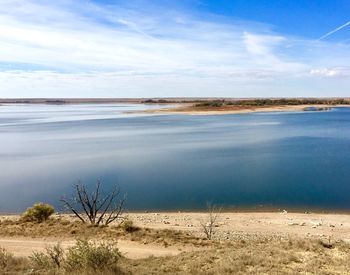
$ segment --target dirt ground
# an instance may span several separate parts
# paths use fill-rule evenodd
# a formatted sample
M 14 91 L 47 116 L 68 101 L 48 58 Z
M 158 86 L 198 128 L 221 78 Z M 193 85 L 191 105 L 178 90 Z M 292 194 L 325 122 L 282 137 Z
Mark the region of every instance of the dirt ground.
M 249 213 L 221 213 L 218 218 L 218 226 L 216 229 L 216 238 L 220 240 L 256 235 L 273 236 L 289 236 L 314 238 L 325 237 L 330 237 L 334 239 L 341 240 L 350 241 L 350 214 L 344 214 L 294 213 L 283 212 Z M 204 213 L 129 213 L 130 219 L 134 221 L 137 226 L 153 228 L 181 230 L 190 231 L 197 235 L 201 233 L 200 222 L 206 220 L 208 214 Z
M 214 239 L 219 241 L 232 240 L 242 240 L 266 237 L 293 237 L 311 239 L 317 239 L 322 238 L 350 242 L 350 215 L 346 214 L 318 214 L 290 213 L 284 212 L 256 213 L 220 213 L 218 219 L 218 223 L 215 229 Z M 203 213 L 129 213 L 127 218 L 134 222 L 136 226 L 157 229 L 169 229 L 189 232 L 195 236 L 204 237 L 201 227 L 201 223 L 206 222 L 209 214 Z M 184 251 L 194 251 L 207 248 L 203 247 L 196 247 L 190 244 L 183 243 L 178 245 L 165 246 L 159 243 L 143 243 L 139 240 L 135 240 L 120 239 L 118 242 L 118 247 L 125 257 L 132 259 L 138 259 L 147 258 L 151 256 L 157 257 L 162 256 L 172 256 L 177 255 Z M 16 256 L 27 256 L 31 255 L 33 251 L 44 251 L 47 246 L 53 245 L 59 242 L 64 248 L 71 246 L 75 243 L 75 237 L 60 236 L 56 236 L 31 238 L 27 236 L 0 236 L 0 246 L 11 252 Z M 2 216 L 0 220 L 7 219 L 18 219 L 18 216 Z M 74 219 L 67 215 L 66 219 Z

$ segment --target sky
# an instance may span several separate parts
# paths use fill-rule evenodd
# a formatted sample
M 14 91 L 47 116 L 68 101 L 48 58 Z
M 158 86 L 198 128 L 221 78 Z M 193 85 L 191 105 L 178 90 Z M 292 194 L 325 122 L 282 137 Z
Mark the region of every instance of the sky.
M 151 0 L 0 0 L 0 98 L 71 97 L 113 97 L 120 98 L 145 97 L 350 97 L 350 0 Z

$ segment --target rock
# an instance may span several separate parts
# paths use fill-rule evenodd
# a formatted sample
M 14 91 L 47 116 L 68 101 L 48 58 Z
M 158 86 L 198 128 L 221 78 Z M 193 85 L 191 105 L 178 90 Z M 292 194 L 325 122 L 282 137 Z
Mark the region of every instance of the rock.
M 322 220 L 320 221 L 313 221 L 310 223 L 314 226 L 319 227 L 317 226 L 322 226 L 323 224 Z
M 336 226 L 333 224 L 329 224 L 329 226 L 334 228 Z
M 280 213 L 283 214 L 287 214 L 289 213 L 285 210 L 284 210 Z
M 291 222 L 287 224 L 290 226 L 299 225 L 299 223 L 295 222 Z

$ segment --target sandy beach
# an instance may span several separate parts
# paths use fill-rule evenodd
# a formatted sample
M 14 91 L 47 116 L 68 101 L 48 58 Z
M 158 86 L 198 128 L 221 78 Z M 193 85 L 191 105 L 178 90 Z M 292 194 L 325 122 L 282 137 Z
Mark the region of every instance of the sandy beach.
M 155 114 L 170 114 L 193 115 L 216 115 L 239 114 L 249 113 L 264 112 L 301 112 L 308 108 L 312 107 L 324 111 L 331 108 L 338 107 L 349 107 L 349 105 L 294 105 L 272 106 L 241 106 L 231 105 L 215 108 L 207 107 L 195 107 L 191 104 L 178 104 L 180 105 L 175 107 L 169 108 L 163 108 L 151 110 L 142 111 L 142 113 Z

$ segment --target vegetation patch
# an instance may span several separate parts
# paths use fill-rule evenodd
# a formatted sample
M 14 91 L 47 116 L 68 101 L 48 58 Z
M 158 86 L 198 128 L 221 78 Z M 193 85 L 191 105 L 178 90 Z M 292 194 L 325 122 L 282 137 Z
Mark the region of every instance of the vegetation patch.
M 177 256 L 162 258 L 152 258 L 133 261 L 123 264 L 131 274 L 348 274 L 350 269 L 350 245 L 342 242 L 335 243 L 333 250 L 326 248 L 317 240 L 284 239 L 276 240 L 268 240 L 263 238 L 258 240 L 242 241 L 237 241 L 215 246 L 211 250 L 182 253 Z
M 0 221 L 0 236 L 5 237 L 19 237 L 40 238 L 45 237 L 77 239 L 78 238 L 106 240 L 126 239 L 128 240 L 140 242 L 146 244 L 154 243 L 167 246 L 186 243 L 191 245 L 198 246 L 208 245 L 209 242 L 200 238 L 194 236 L 188 232 L 165 229 L 160 229 L 140 228 L 131 223 L 126 219 L 126 224 L 103 226 L 97 226 L 75 220 L 69 217 L 55 216 L 43 223 L 31 222 L 25 222 L 21 219 L 4 219 Z
M 26 210 L 22 215 L 22 220 L 25 221 L 38 222 L 40 223 L 45 221 L 48 220 L 51 215 L 55 212 L 54 207 L 48 204 L 40 203 L 36 203 L 31 207 Z
M 349 105 L 350 101 L 342 98 L 336 99 L 314 99 L 283 98 L 279 99 L 257 99 L 235 100 L 229 100 L 225 99 L 221 100 L 201 101 L 194 104 L 193 106 L 200 109 L 203 108 L 219 108 L 233 106 L 259 107 L 268 106 L 286 106 L 309 105 Z
M 281 238 L 262 238 L 244 241 L 240 240 L 219 243 L 211 242 L 209 249 L 192 252 L 184 252 L 176 256 L 160 257 L 152 257 L 145 259 L 134 260 L 125 258 L 121 256 L 114 242 L 96 242 L 84 240 L 78 240 L 74 246 L 63 252 L 59 245 L 49 248 L 44 253 L 35 253 L 29 258 L 16 258 L 4 250 L 0 250 L 0 274 L 22 274 L 26 273 L 37 274 L 215 274 L 348 274 L 350 269 L 350 244 L 341 241 L 333 242 L 331 248 L 323 242 L 316 240 Z

